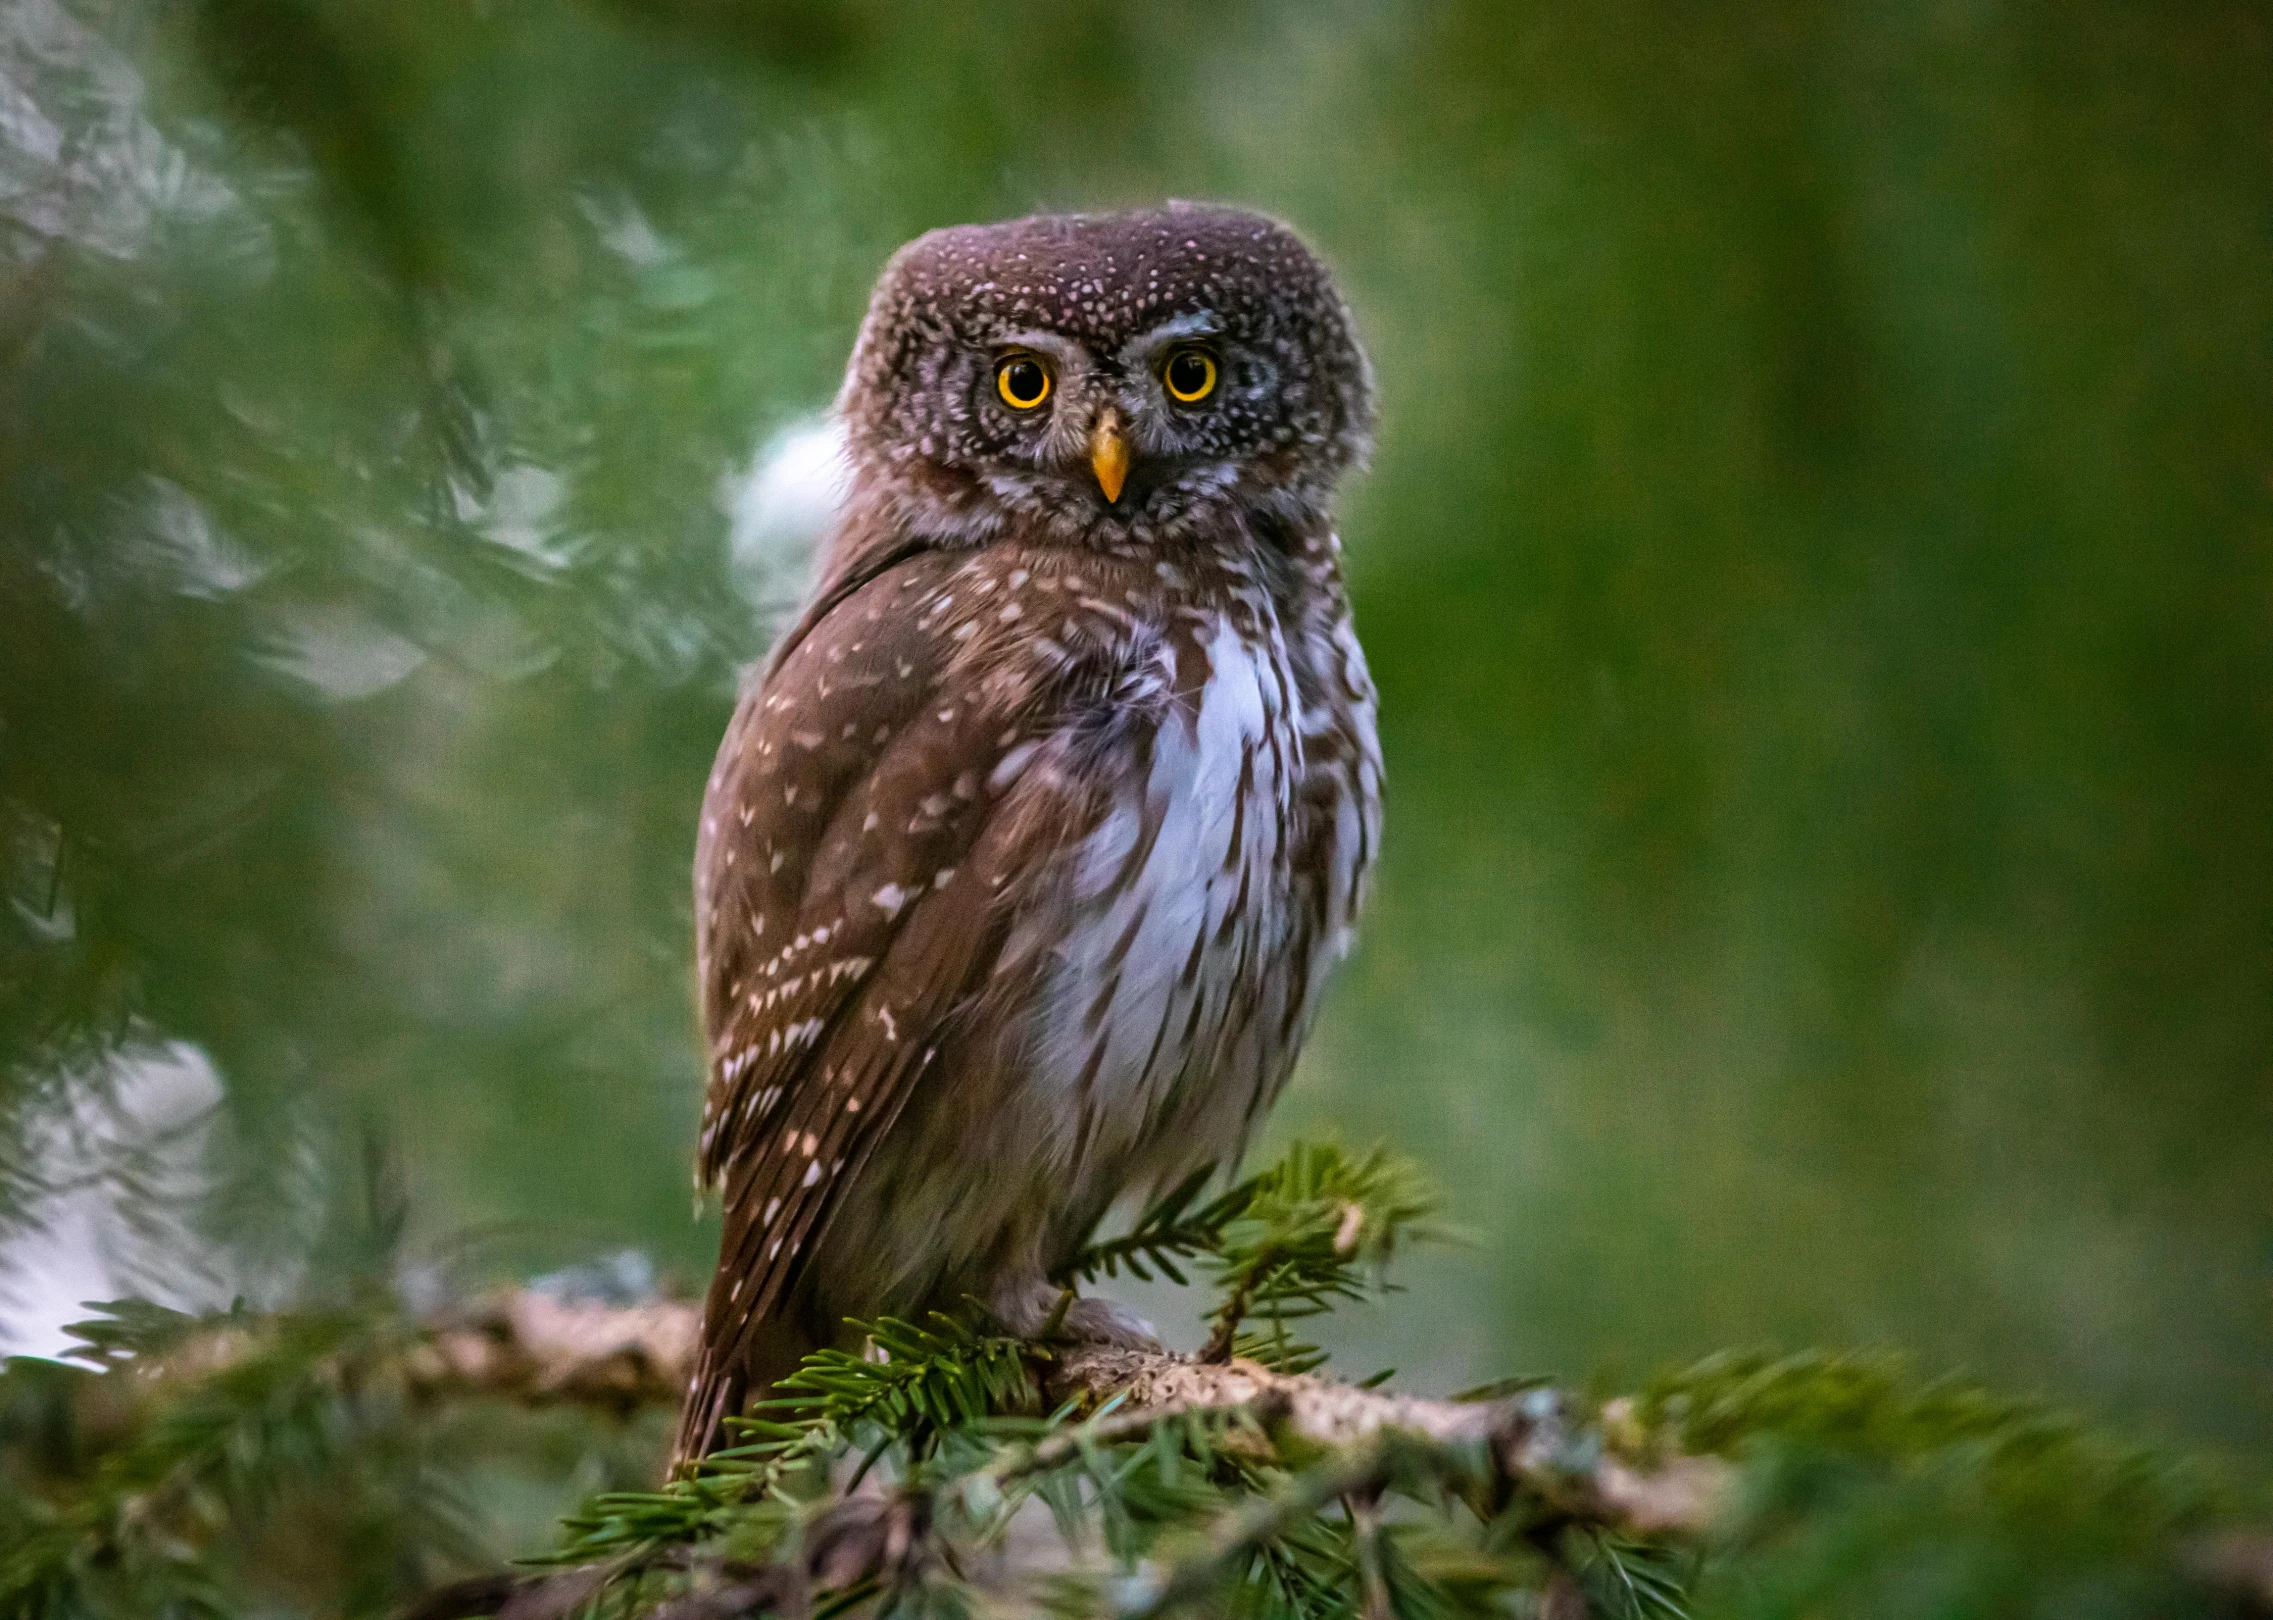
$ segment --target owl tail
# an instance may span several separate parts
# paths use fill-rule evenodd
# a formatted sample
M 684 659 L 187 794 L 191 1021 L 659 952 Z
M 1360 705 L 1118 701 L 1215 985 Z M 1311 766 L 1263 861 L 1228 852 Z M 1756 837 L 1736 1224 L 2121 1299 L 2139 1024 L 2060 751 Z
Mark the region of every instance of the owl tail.
M 672 1477 L 735 1439 L 727 1427 L 728 1420 L 742 1414 L 751 1400 L 771 1398 L 777 1382 L 795 1372 L 806 1356 L 819 1347 L 817 1339 L 796 1322 L 779 1318 L 751 1325 L 743 1344 L 723 1347 L 708 1331 L 698 1355 L 681 1412 L 666 1477 Z
M 710 1346 L 703 1346 L 683 1404 L 667 1470 L 666 1478 L 675 1478 L 719 1446 L 725 1438 L 724 1421 L 727 1415 L 739 1412 L 746 1398 L 746 1381 L 737 1371 L 715 1367 Z

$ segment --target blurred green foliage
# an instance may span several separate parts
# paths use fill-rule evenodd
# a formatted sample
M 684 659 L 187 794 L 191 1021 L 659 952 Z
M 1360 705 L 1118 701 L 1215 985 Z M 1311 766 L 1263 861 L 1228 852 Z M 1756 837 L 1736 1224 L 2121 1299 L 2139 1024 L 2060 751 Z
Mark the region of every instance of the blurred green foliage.
M 1511 1365 L 1632 1374 L 1732 1342 L 1893 1343 L 2222 1448 L 2273 1447 L 2273 424 L 2273 25 L 2256 4 L 1724 4 L 1343 0 L 894 6 L 867 0 L 8 0 L 0 31 L 0 1209 L 38 1212 L 55 1137 L 159 1043 L 192 1043 L 225 1081 L 225 1128 L 202 1140 L 227 1197 L 198 1216 L 231 1242 L 290 1250 L 310 1137 L 373 1121 L 404 1147 L 420 1218 L 439 1230 L 502 1221 L 513 1264 L 636 1239 L 694 1280 L 708 1263 L 683 1180 L 698 1101 L 685 912 L 693 807 L 735 684 L 794 577 L 730 549 L 727 505 L 759 446 L 827 404 L 874 271 L 897 242 L 935 223 L 1186 194 L 1246 201 L 1294 220 L 1342 271 L 1381 372 L 1385 431 L 1346 517 L 1392 777 L 1386 862 L 1369 928 L 1281 1120 L 1402 1142 L 1455 1188 L 1478 1247 L 1416 1265 L 1397 1316 L 1435 1331 L 1343 1326 L 1346 1359 L 1445 1387 Z

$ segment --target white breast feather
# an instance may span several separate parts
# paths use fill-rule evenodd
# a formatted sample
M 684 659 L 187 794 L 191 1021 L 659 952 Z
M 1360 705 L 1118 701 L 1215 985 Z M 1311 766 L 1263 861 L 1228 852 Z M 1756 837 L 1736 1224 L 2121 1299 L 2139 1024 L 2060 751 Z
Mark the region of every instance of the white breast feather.
M 1110 1135 L 1087 1144 L 1091 1155 L 1124 1153 L 1157 1117 L 1172 1088 L 1219 1046 L 1234 999 L 1273 956 L 1286 927 L 1286 893 L 1280 842 L 1293 761 L 1282 757 L 1298 744 L 1282 713 L 1276 649 L 1250 644 L 1220 620 L 1206 644 L 1210 667 L 1196 709 L 1174 709 L 1159 729 L 1143 790 L 1161 827 L 1134 881 L 1111 893 L 1148 817 L 1135 801 L 1113 812 L 1075 855 L 1074 908 L 1089 913 L 1061 939 L 1045 1005 L 1038 1079 L 1088 1093 L 1056 1115 L 1075 1129 L 1084 1116 Z M 1202 1061 L 1183 1062 L 1193 996 L 1204 998 L 1192 1048 Z M 1238 902 L 1244 877 L 1247 891 L 1242 923 L 1217 942 L 1226 915 Z M 1183 984 L 1196 937 L 1203 942 L 1200 972 Z M 1244 762 L 1250 759 L 1245 815 L 1238 810 Z M 1133 924 L 1134 936 L 1115 968 L 1112 957 Z M 1228 1086 L 1254 1077 L 1222 1075 Z M 1113 986 L 1098 1018 L 1099 996 Z M 1227 1116 L 1240 1117 L 1242 1097 Z

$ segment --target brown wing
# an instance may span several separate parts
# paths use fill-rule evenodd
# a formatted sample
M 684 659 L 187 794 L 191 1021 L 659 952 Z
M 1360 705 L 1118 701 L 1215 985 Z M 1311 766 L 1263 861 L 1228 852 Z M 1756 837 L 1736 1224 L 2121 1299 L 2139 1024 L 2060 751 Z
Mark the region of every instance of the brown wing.
M 721 1190 L 724 1226 L 719 1266 L 706 1307 L 705 1344 L 682 1423 L 680 1456 L 698 1455 L 742 1398 L 744 1370 L 757 1337 L 785 1303 L 843 1185 L 854 1179 L 958 1018 L 973 1018 L 1012 916 L 1055 850 L 1080 837 L 1100 815 L 1098 772 L 1062 768 L 1060 741 L 1116 687 L 1131 647 L 1060 631 L 1039 661 L 1012 605 L 1046 587 L 1011 554 L 993 550 L 972 558 L 919 554 L 817 604 L 729 728 L 706 798 L 696 863 L 699 954 L 712 1071 L 699 1157 L 701 1179 Z M 987 1005 L 1015 993 L 991 985 Z

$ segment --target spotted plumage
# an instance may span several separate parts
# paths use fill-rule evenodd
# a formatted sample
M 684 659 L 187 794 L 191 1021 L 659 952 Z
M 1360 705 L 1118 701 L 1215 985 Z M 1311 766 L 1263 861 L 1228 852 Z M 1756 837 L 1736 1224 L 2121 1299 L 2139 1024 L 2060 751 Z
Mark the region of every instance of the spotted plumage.
M 1114 1202 L 1236 1154 L 1293 1065 L 1330 964 L 1347 948 L 1378 837 L 1380 772 L 1372 690 L 1348 614 L 1327 501 L 1370 432 L 1370 383 L 1344 308 L 1315 259 L 1282 227 L 1238 211 L 1177 207 L 1115 216 L 1047 217 L 932 233 L 902 250 L 880 280 L 840 398 L 853 477 L 813 598 L 733 717 L 705 795 L 695 871 L 699 958 L 711 1076 L 698 1168 L 724 1206 L 722 1249 L 680 1437 L 682 1457 L 714 1444 L 721 1420 L 854 1318 L 977 1301 L 1013 1332 L 1036 1332 L 1055 1303 L 1047 1279 Z M 1138 1338 L 1142 1328 L 1103 1301 L 1082 1301 L 1065 1321 L 1077 1335 Z

